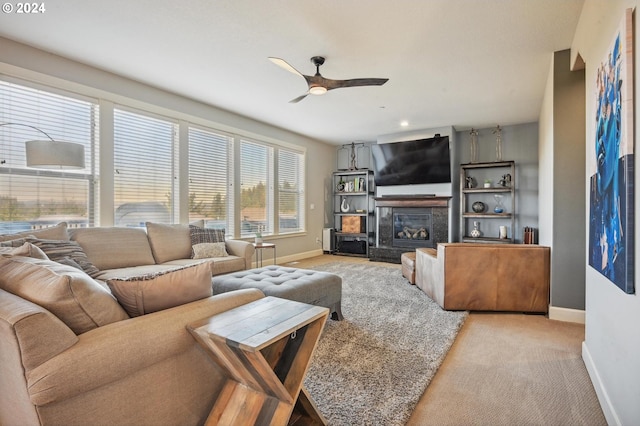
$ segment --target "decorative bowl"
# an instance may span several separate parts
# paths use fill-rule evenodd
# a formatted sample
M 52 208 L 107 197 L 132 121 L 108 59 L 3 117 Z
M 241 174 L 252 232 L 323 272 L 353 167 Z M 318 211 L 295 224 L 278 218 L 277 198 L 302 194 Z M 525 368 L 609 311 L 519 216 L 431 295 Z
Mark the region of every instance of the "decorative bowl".
M 476 213 L 481 213 L 485 211 L 486 209 L 486 204 L 480 201 L 477 201 L 472 204 L 472 210 Z

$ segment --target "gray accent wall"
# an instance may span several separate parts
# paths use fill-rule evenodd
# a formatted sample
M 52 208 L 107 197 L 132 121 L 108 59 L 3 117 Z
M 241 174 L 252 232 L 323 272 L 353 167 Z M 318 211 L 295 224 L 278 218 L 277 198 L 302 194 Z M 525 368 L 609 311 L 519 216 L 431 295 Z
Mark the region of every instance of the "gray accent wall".
M 514 125 L 500 126 L 502 130 L 502 161 L 515 161 L 516 175 L 516 206 L 515 237 L 516 243 L 521 243 L 523 238 L 523 227 L 529 227 L 538 228 L 538 200 L 539 196 L 538 185 L 538 123 L 526 123 Z M 478 162 L 491 162 L 496 161 L 496 127 L 478 129 Z M 456 139 L 458 143 L 460 163 L 469 163 L 471 159 L 471 139 L 470 130 L 458 131 Z M 454 190 L 455 203 L 459 203 L 459 185 Z M 458 221 L 454 225 L 456 229 L 456 242 L 458 239 Z M 501 177 L 495 176 L 494 181 Z M 490 205 L 491 210 L 494 205 Z
M 585 70 L 570 71 L 570 50 L 565 50 L 554 54 L 554 62 L 553 76 L 554 82 L 553 113 L 554 119 L 553 142 L 553 206 L 554 224 L 552 232 L 551 289 L 551 306 L 562 307 L 585 310 L 585 257 L 586 238 L 584 234 L 585 224 L 584 212 L 586 208 L 585 195 Z
M 514 160 L 516 164 L 517 193 L 516 200 L 517 210 L 515 236 L 516 242 L 522 242 L 523 226 L 538 228 L 538 123 L 526 123 L 522 124 L 502 126 L 502 160 Z M 449 223 L 449 241 L 459 241 L 459 164 L 470 162 L 470 130 L 456 130 L 452 125 L 437 128 L 416 130 L 379 136 L 377 143 L 398 142 L 432 137 L 437 133 L 450 136 L 450 144 L 452 184 L 401 185 L 397 186 L 377 187 L 376 196 L 418 194 L 434 194 L 440 196 L 451 196 Z M 495 127 L 478 129 L 478 162 L 490 162 L 496 160 L 496 136 L 493 132 Z M 344 147 L 338 147 L 336 153 L 336 164 L 340 167 L 348 167 L 350 150 Z M 370 151 L 365 148 L 357 150 L 357 167 L 370 167 L 365 159 Z
M 584 256 L 586 241 L 584 212 L 586 208 L 585 199 L 585 98 L 584 89 L 585 83 L 584 70 L 570 71 L 570 50 L 554 53 L 544 103 L 541 115 L 540 167 L 540 188 L 544 196 L 541 200 L 540 209 L 541 222 L 540 243 L 552 247 L 551 256 L 551 307 L 564 309 L 585 310 L 585 260 Z

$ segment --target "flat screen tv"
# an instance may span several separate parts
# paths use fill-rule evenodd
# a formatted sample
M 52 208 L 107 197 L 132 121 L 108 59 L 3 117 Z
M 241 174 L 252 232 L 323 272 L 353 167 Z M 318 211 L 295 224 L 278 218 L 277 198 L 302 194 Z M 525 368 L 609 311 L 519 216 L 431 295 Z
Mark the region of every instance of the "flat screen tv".
M 371 147 L 375 184 L 381 186 L 433 183 L 451 183 L 449 136 L 436 136 L 432 138 L 401 142 L 375 144 Z

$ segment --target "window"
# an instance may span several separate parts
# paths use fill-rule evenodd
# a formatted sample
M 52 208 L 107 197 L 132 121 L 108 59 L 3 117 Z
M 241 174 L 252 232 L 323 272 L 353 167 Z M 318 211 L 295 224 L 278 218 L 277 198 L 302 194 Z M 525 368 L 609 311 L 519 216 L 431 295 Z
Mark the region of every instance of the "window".
M 177 153 L 177 124 L 164 120 L 120 109 L 114 109 L 114 205 L 115 209 L 114 222 L 116 226 L 136 226 L 143 227 L 146 221 L 161 223 L 173 223 L 176 216 L 174 209 L 178 198 L 176 165 L 178 164 Z
M 203 220 L 206 228 L 224 229 L 226 235 L 233 236 L 233 195 L 231 183 L 233 179 L 233 139 L 229 136 L 222 135 L 191 127 L 189 131 L 189 222 Z
M 145 222 L 176 223 L 187 216 L 190 222 L 203 220 L 205 227 L 223 229 L 229 238 L 253 237 L 258 230 L 267 235 L 290 234 L 305 231 L 305 151 L 257 140 L 250 140 L 214 129 L 200 128 L 178 120 L 120 106 L 115 106 L 108 100 L 99 104 L 97 100 L 29 83 L 25 84 L 1 75 L 0 86 L 0 124 L 15 123 L 0 126 L 0 234 L 24 231 L 53 225 L 65 220 L 71 226 L 100 226 L 100 199 L 105 200 L 103 225 L 144 227 Z M 38 128 L 56 140 L 82 143 L 85 147 L 85 170 L 47 170 L 26 167 L 25 141 L 46 138 Z M 103 152 L 113 153 L 113 170 L 99 170 L 100 143 L 104 144 Z M 108 121 L 106 135 L 113 134 L 113 139 L 99 141 L 99 107 Z M 181 159 L 186 169 L 180 170 L 180 151 L 188 146 L 188 161 Z M 106 193 L 98 194 L 100 186 L 110 189 Z M 179 145 L 180 135 L 188 140 Z M 179 197 L 181 188 L 189 193 Z
M 305 176 L 304 165 L 304 155 L 300 153 L 282 148 L 278 148 L 278 201 L 279 234 L 304 231 L 305 227 L 304 218 L 305 218 L 304 211 L 305 202 L 304 189 L 304 180 Z
M 304 211 L 305 201 L 304 195 L 305 163 L 305 155 L 300 152 L 286 148 L 253 141 L 242 140 L 240 149 L 241 209 L 241 236 L 246 237 L 253 236 L 258 230 L 265 234 L 283 234 L 305 231 Z
M 240 145 L 240 178 L 241 192 L 240 199 L 241 209 L 240 213 L 241 227 L 241 237 L 253 236 L 258 230 L 264 234 L 270 234 L 274 232 L 272 219 L 274 211 L 272 178 L 273 174 L 273 148 L 262 144 L 241 140 Z
M 0 80 L 0 123 L 7 124 L 0 127 L 0 233 L 18 232 L 53 225 L 65 220 L 71 226 L 88 226 L 95 224 L 98 197 L 95 193 L 94 172 L 97 159 L 98 125 L 97 126 L 98 106 L 95 101 L 54 93 Z M 80 170 L 49 170 L 26 168 L 25 142 L 29 140 L 47 140 L 46 136 L 29 125 L 33 126 L 57 140 L 84 144 L 86 169 Z

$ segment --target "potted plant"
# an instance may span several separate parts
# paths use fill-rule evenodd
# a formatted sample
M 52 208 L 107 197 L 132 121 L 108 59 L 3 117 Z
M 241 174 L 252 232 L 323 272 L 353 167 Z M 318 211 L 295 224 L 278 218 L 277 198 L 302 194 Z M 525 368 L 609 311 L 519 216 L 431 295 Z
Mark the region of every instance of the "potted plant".
M 263 236 L 262 232 L 264 228 L 263 225 L 259 225 L 256 231 L 255 236 L 255 243 L 258 244 L 262 244 L 263 242 Z
M 486 179 L 484 182 L 484 188 L 490 188 L 491 186 L 491 181 L 490 179 Z

